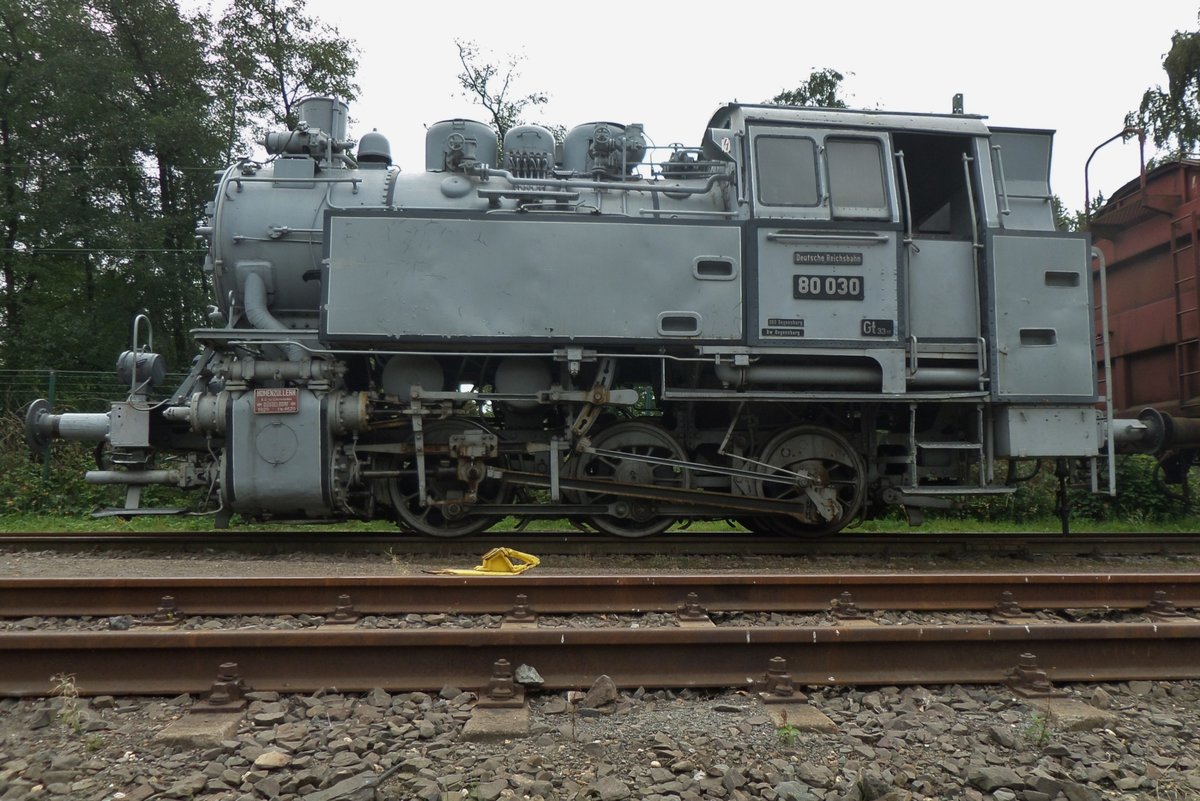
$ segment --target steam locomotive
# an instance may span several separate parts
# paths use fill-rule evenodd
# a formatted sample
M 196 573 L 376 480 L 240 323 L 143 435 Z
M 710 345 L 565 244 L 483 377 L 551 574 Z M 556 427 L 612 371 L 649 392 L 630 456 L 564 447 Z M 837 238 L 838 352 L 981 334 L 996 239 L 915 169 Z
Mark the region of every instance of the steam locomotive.
M 981 116 L 728 104 L 711 116 L 697 147 L 652 148 L 641 125 L 593 122 L 573 127 L 559 144 L 547 128 L 522 124 L 498 138 L 485 124 L 455 118 L 428 128 L 425 172 L 407 175 L 392 165 L 387 139 L 375 131 L 348 141 L 345 103 L 327 97 L 302 102 L 296 129 L 266 136 L 267 162 L 243 159 L 221 173 L 202 228 L 216 304 L 211 327 L 193 332 L 201 351 L 182 386 L 157 396 L 166 369 L 135 325 L 134 346 L 117 363 L 130 394 L 104 414 L 54 413 L 43 400 L 32 404 L 25 425 L 32 446 L 57 438 L 105 442 L 103 462 L 86 479 L 125 487 L 124 515 L 142 513 L 142 489 L 164 484 L 198 491 L 224 527 L 232 518 L 391 518 L 406 530 L 444 538 L 481 531 L 503 516 L 566 518 L 612 535 L 643 538 L 689 518 L 735 519 L 758 531 L 822 535 L 895 505 L 913 514 L 970 495 L 1010 493 L 1012 460 L 1056 459 L 1083 469 L 1118 449 L 1155 451 L 1167 446 L 1171 420 L 1156 412 L 1110 421 L 1098 408 L 1091 249 L 1087 235 L 1055 231 L 1049 184 L 1052 131 L 990 127 Z

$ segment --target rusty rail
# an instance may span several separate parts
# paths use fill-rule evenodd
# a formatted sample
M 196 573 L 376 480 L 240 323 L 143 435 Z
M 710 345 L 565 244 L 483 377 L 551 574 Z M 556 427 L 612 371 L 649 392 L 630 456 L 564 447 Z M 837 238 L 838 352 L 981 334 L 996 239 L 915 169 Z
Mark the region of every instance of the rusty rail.
M 1158 597 L 1180 608 L 1200 608 L 1200 574 L 878 574 L 816 575 L 720 574 L 655 575 L 526 575 L 506 577 L 407 576 L 399 577 L 143 578 L 0 578 L 0 617 L 153 614 L 167 595 L 173 599 L 179 615 L 328 614 L 349 602 L 358 614 L 437 613 L 506 613 L 521 594 L 535 613 L 632 613 L 676 610 L 693 592 L 699 604 L 710 612 L 751 611 L 806 612 L 825 610 L 844 592 L 850 592 L 857 607 L 868 610 L 991 610 L 1005 595 L 1025 610 L 1079 608 L 1143 609 Z
M 620 687 L 758 687 L 772 657 L 785 657 L 794 683 L 809 684 L 998 683 L 1030 652 L 1054 682 L 1200 678 L 1200 622 L 1149 624 L 1061 624 L 1018 626 L 920 626 L 538 630 L 521 629 L 386 631 L 356 629 L 303 631 L 27 633 L 0 635 L 0 696 L 46 695 L 50 676 L 71 672 L 82 694 L 172 694 L 207 690 L 223 663 L 236 662 L 243 680 L 253 689 L 303 693 L 332 686 L 344 691 L 437 689 L 448 684 L 469 689 L 485 686 L 495 660 L 531 664 L 545 677 L 545 689 L 586 688 L 601 672 L 610 675 Z

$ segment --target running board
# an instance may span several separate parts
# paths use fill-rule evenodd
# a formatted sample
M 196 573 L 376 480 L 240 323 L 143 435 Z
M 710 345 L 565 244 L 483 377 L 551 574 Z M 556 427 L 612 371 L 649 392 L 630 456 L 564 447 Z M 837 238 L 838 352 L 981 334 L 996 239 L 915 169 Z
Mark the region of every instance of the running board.
M 95 519 L 110 518 L 128 518 L 146 516 L 170 516 L 187 514 L 189 510 L 182 508 L 160 508 L 156 507 L 144 508 L 139 507 L 135 508 L 109 508 L 99 509 L 91 513 L 91 517 Z
M 902 495 L 925 496 L 974 496 L 1009 495 L 1016 492 L 1016 487 L 931 487 L 918 487 L 898 488 L 898 492 Z

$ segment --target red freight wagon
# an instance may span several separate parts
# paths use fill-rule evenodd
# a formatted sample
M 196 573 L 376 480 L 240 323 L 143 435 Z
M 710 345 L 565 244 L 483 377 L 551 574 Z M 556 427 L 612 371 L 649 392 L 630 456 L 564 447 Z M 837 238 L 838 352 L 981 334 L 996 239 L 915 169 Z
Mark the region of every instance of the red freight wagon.
M 1108 305 L 1114 417 L 1134 416 L 1148 406 L 1175 416 L 1200 417 L 1200 316 L 1197 293 L 1200 277 L 1200 160 L 1187 160 L 1164 164 L 1122 187 L 1092 219 L 1091 228 L 1095 245 L 1103 252 L 1107 265 Z M 1101 393 L 1105 390 L 1101 363 Z M 1097 313 L 1097 331 L 1103 330 Z M 1094 261 L 1093 270 L 1098 271 L 1100 262 Z

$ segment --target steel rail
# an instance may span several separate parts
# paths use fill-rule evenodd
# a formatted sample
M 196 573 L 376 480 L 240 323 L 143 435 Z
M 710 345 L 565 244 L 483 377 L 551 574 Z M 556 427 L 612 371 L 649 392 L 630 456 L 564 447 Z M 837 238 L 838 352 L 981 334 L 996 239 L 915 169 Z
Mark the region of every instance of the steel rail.
M 0 617 L 148 615 L 158 610 L 165 595 L 173 599 L 178 615 L 328 614 L 348 602 L 358 614 L 446 613 L 506 613 L 522 594 L 535 614 L 674 612 L 694 593 L 697 604 L 711 612 L 757 611 L 806 612 L 826 610 L 846 591 L 862 610 L 989 610 L 1006 598 L 1028 611 L 1079 608 L 1144 609 L 1157 597 L 1180 608 L 1200 608 L 1200 573 L 917 574 L 694 574 L 628 575 L 411 576 L 187 578 L 0 578 Z
M 550 690 L 587 688 L 600 674 L 610 675 L 619 687 L 759 687 L 773 657 L 785 658 L 791 678 L 798 685 L 949 683 L 998 683 L 1031 652 L 1053 682 L 1200 678 L 1200 623 L 1003 626 L 593 629 L 380 631 L 363 629 L 300 631 L 140 631 L 89 633 L 9 633 L 0 635 L 0 696 L 47 695 L 51 676 L 70 673 L 81 695 L 198 693 L 209 688 L 223 663 L 236 663 L 239 674 L 251 689 L 309 693 L 325 687 L 354 692 L 379 687 L 390 691 L 435 690 L 448 685 L 472 690 L 486 686 L 496 659 L 535 666 Z

